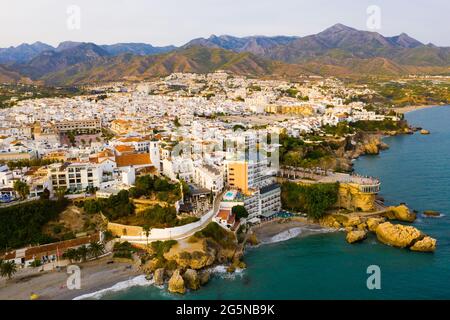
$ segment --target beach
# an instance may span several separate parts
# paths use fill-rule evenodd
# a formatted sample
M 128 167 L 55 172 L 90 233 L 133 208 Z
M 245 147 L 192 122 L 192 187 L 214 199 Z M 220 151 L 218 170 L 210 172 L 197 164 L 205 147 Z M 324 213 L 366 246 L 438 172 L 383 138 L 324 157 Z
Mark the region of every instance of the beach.
M 81 289 L 68 290 L 66 283 L 69 276 L 66 272 L 65 268 L 60 271 L 35 272 L 29 272 L 33 270 L 20 270 L 10 280 L 0 279 L 0 300 L 29 300 L 32 293 L 37 294 L 41 300 L 71 300 L 77 297 L 90 293 L 113 287 L 117 283 L 133 279 L 141 274 L 132 263 L 116 262 L 109 264 L 106 262 L 111 261 L 111 257 L 107 257 L 80 264 L 78 264 L 81 270 Z
M 410 112 L 419 110 L 432 108 L 437 107 L 441 107 L 444 105 L 421 105 L 417 106 L 410 106 L 394 108 L 395 112 L 401 113 L 405 114 Z
M 322 227 L 315 223 L 310 222 L 305 218 L 291 218 L 289 219 L 279 219 L 266 222 L 252 228 L 258 240 L 262 244 L 266 244 L 284 241 L 296 237 L 302 237 L 318 233 L 329 232 L 330 230 Z

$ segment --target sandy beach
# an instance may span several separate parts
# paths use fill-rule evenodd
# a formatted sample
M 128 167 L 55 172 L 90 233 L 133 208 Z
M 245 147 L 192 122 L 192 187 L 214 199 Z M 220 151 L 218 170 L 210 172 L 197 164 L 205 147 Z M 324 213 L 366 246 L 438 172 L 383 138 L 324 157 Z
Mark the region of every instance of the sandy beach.
M 70 300 L 85 294 L 94 292 L 111 287 L 119 282 L 129 280 L 141 274 L 132 263 L 115 262 L 111 264 L 106 263 L 112 259 L 109 257 L 105 257 L 97 260 L 79 264 L 81 271 L 81 289 L 77 290 L 69 290 L 66 285 L 68 275 L 65 268 L 60 271 L 37 272 L 30 270 L 19 270 L 10 281 L 3 278 L 0 281 L 0 300 L 29 300 L 32 293 L 39 294 L 39 299 L 46 300 Z
M 441 107 L 444 105 L 421 105 L 417 106 L 408 106 L 404 107 L 394 108 L 395 111 L 399 113 L 406 113 L 418 110 L 432 108 L 437 107 Z
M 298 237 L 302 237 L 323 232 L 329 232 L 329 229 L 324 228 L 314 223 L 309 222 L 306 218 L 293 218 L 292 219 L 280 220 L 273 220 L 254 227 L 251 229 L 254 231 L 257 238 L 262 244 L 269 243 L 279 242 L 284 241 L 291 238 Z

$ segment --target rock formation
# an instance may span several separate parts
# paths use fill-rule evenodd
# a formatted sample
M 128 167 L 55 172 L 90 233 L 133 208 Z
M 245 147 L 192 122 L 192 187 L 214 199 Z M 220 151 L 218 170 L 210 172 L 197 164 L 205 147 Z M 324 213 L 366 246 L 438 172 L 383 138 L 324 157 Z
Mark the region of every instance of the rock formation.
M 192 269 L 187 269 L 184 274 L 183 277 L 187 288 L 188 288 L 192 290 L 198 290 L 200 287 L 200 280 L 197 271 Z
M 183 294 L 186 292 L 185 283 L 183 278 L 180 273 L 180 269 L 177 269 L 173 274 L 170 279 L 168 284 L 168 288 L 169 292 Z
M 436 211 L 428 210 L 427 210 L 423 212 L 424 215 L 428 217 L 439 217 L 440 215 L 440 213 Z
M 386 223 L 379 224 L 376 229 L 376 233 L 378 240 L 385 244 L 390 245 L 397 247 L 404 248 L 410 247 L 414 242 L 422 238 L 423 234 L 419 230 L 414 227 L 410 226 L 398 225 L 400 224 L 395 225 L 389 222 L 384 222 Z
M 368 218 L 367 223 L 367 224 L 369 231 L 375 232 L 375 231 L 379 224 L 385 222 L 386 219 L 381 217 L 380 218 L 376 217 L 371 217 L 373 218 Z
M 436 240 L 428 236 L 427 236 L 420 240 L 414 243 L 415 244 L 409 248 L 413 251 L 428 252 L 434 252 L 436 248 Z
M 155 285 L 159 285 L 160 286 L 164 284 L 164 272 L 165 272 L 164 268 L 159 268 L 155 270 L 153 278 L 154 280 Z
M 387 211 L 386 211 L 384 215 L 389 219 L 392 220 L 397 220 L 407 222 L 414 222 L 416 218 L 416 214 L 411 212 L 410 212 L 409 208 L 405 205 L 399 205 L 401 206 L 393 207 L 389 207 Z
M 346 238 L 347 242 L 351 244 L 354 243 L 359 242 L 363 240 L 367 237 L 367 231 L 361 230 L 355 230 L 357 231 L 352 231 L 348 232 Z

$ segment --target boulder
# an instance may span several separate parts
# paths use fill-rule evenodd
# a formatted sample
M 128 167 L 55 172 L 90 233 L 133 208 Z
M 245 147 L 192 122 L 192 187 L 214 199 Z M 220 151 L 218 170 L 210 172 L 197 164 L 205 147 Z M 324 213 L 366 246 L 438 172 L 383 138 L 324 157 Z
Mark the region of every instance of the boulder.
M 423 130 L 420 130 L 420 133 L 423 135 L 429 135 L 430 133 L 430 131 L 425 129 L 421 129 Z
M 363 240 L 367 237 L 367 232 L 362 230 L 355 230 L 357 231 L 352 231 L 347 233 L 346 239 L 348 243 L 352 244 L 353 243 L 359 242 Z
M 159 268 L 155 270 L 153 278 L 154 280 L 155 285 L 156 285 L 160 286 L 164 284 L 164 272 L 165 272 L 164 268 Z
M 424 215 L 428 217 L 439 217 L 440 215 L 440 213 L 436 211 L 431 210 L 427 210 L 423 212 Z
M 393 207 L 389 207 L 385 214 L 386 217 L 391 220 L 397 220 L 407 222 L 414 222 L 416 218 L 416 214 L 411 212 L 410 212 L 409 208 L 405 205 L 399 205 L 401 206 Z
M 356 227 L 362 223 L 363 223 L 362 219 L 358 216 L 349 216 L 348 220 L 344 222 L 343 221 L 343 226 L 346 227 Z
M 395 225 L 389 222 L 385 222 L 380 224 L 379 224 L 375 231 L 378 239 L 382 243 L 396 247 L 402 248 L 406 248 L 411 246 L 414 242 L 422 238 L 423 234 L 419 230 L 414 227 L 410 226 L 398 225 L 400 224 Z
M 183 294 L 186 292 L 185 283 L 183 278 L 180 273 L 180 270 L 176 269 L 178 270 L 175 270 L 170 279 L 168 284 L 168 288 L 169 292 Z
M 377 217 L 379 218 L 371 217 L 373 218 L 368 218 L 367 222 L 367 226 L 370 231 L 375 232 L 375 231 L 379 224 L 385 222 L 386 220 L 386 219 L 382 217 Z
M 200 285 L 202 285 L 202 286 L 206 284 L 209 280 L 210 276 L 210 272 L 208 271 L 202 271 L 204 272 L 200 272 L 199 275 Z
M 422 240 L 416 241 L 413 246 L 410 247 L 410 250 L 414 251 L 425 252 L 434 252 L 436 248 L 436 239 L 434 239 L 428 236 L 425 236 Z
M 342 226 L 332 215 L 328 215 L 324 217 L 323 217 L 319 220 L 319 224 L 324 227 L 327 228 L 331 228 L 338 229 L 342 227 Z
M 198 290 L 200 287 L 200 280 L 197 271 L 196 271 L 192 269 L 187 269 L 183 276 L 185 283 L 186 287 L 192 290 Z

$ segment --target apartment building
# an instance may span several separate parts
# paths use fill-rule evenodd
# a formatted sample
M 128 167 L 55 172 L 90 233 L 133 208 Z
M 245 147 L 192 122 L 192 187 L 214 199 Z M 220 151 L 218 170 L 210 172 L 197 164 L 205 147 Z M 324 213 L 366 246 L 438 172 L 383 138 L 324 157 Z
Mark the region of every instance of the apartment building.
M 94 131 L 100 131 L 101 127 L 101 121 L 98 119 L 85 119 L 81 120 L 68 120 L 57 122 L 56 122 L 55 126 L 58 131 L 61 132 L 77 131 L 82 132 L 86 132 L 86 133 Z
M 193 182 L 203 188 L 208 189 L 217 194 L 223 190 L 224 184 L 223 174 L 221 170 L 217 167 L 210 165 L 205 164 L 205 165 L 194 167 Z

